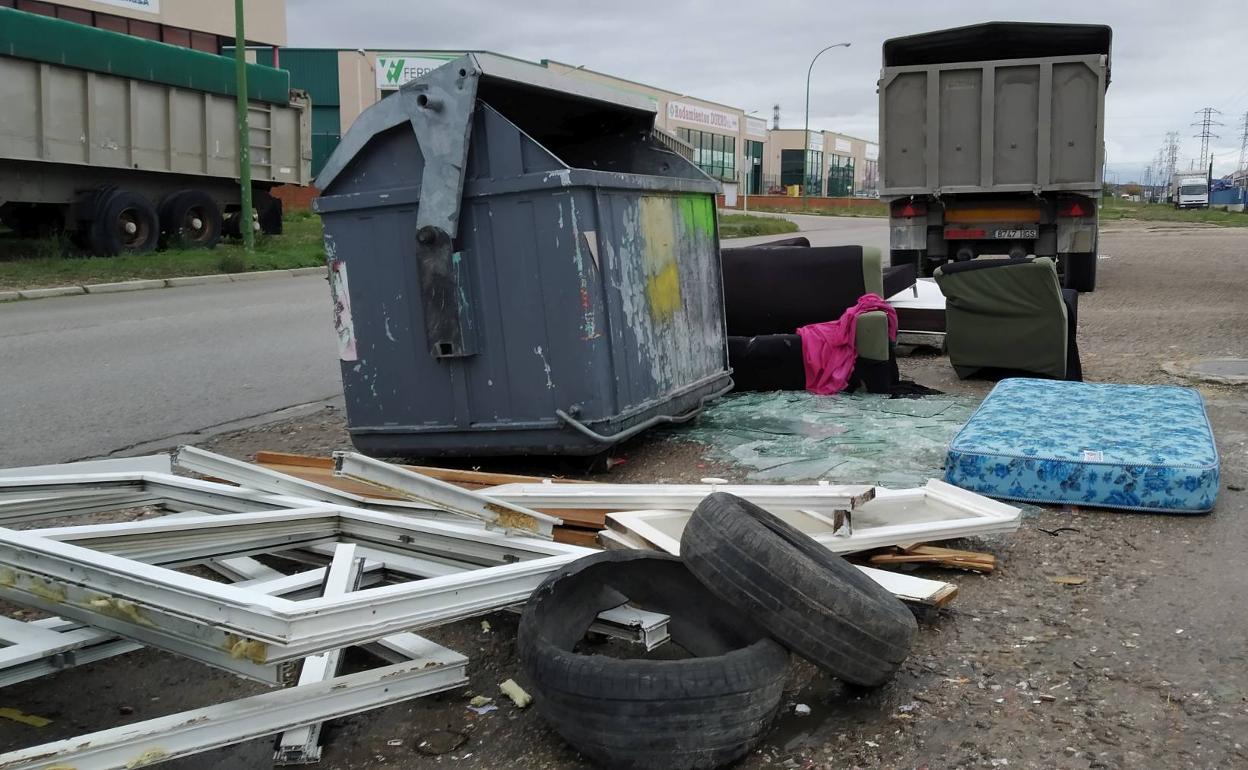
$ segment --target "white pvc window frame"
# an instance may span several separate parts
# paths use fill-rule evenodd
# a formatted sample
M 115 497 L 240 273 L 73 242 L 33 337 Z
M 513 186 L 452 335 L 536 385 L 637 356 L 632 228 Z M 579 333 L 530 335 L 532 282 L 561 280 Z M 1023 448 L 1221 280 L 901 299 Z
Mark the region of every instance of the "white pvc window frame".
M 550 572 L 594 550 L 544 540 L 501 535 L 476 526 L 333 506 L 315 508 L 194 516 L 24 532 L 0 529 L 0 594 L 14 601 L 104 628 L 185 655 L 191 647 L 261 665 L 290 661 L 323 651 L 370 641 L 401 631 L 458 620 L 523 602 Z M 171 537 L 186 540 L 197 531 L 208 532 L 207 544 L 224 539 L 228 556 L 246 553 L 249 536 L 275 528 L 310 530 L 323 543 L 363 538 L 420 553 L 439 550 L 460 560 L 497 565 L 416 581 L 372 587 L 342 596 L 296 601 L 258 593 L 75 544 L 81 542 L 124 541 L 130 547 Z M 254 553 L 281 550 L 252 543 Z
M 951 507 L 960 514 L 953 518 L 913 521 L 900 520 L 893 524 L 864 528 L 842 527 L 814 512 L 799 510 L 798 513 L 827 524 L 828 532 L 810 533 L 813 539 L 835 553 L 844 554 L 884 547 L 973 536 L 1014 532 L 1020 525 L 1021 509 L 959 488 L 937 479 L 930 479 L 925 487 L 901 490 L 878 489 L 874 500 L 857 510 L 863 515 L 873 507 L 900 504 L 922 505 L 929 501 Z M 668 553 L 679 554 L 679 540 L 655 525 L 658 520 L 672 521 L 687 520 L 692 515 L 678 509 L 610 512 L 607 517 L 612 528 L 635 536 Z

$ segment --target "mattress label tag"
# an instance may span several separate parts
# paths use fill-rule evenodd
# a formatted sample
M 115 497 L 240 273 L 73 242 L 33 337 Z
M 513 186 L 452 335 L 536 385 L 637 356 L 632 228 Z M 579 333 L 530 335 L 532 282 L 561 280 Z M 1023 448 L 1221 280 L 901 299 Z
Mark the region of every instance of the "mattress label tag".
M 1103 452 L 1095 450 L 1083 450 L 1083 462 L 1103 462 Z

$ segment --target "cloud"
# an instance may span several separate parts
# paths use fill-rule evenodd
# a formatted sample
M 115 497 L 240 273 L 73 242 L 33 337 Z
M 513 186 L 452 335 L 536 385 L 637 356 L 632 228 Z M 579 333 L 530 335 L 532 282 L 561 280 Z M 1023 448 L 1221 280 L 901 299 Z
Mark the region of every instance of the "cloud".
M 783 0 L 745 5 L 704 0 L 634 0 L 624 3 L 553 0 L 426 0 L 404 3 L 393 0 L 287 0 L 290 45 L 302 47 L 489 50 L 532 60 L 553 59 L 771 116 L 772 105 L 779 103 L 784 127 L 803 125 L 806 77 L 811 55 L 830 43 L 850 41 L 853 47 L 826 52 L 815 65 L 810 88 L 811 125 L 866 138 L 877 136 L 876 82 L 879 74 L 881 44 L 887 38 L 990 20 L 1057 21 L 1110 24 L 1114 29 L 1113 80 L 1107 99 L 1106 138 L 1109 166 L 1123 178 L 1138 178 L 1160 148 L 1167 130 L 1180 131 L 1182 163 L 1198 155 L 1194 111 L 1209 105 L 1222 110 L 1221 138 L 1213 142 L 1219 174 L 1229 172 L 1237 161 L 1244 114 L 1248 109 L 1248 83 L 1243 79 L 1242 54 L 1248 34 L 1248 15 L 1241 0 L 1209 0 L 1181 5 L 1117 0 L 1090 2 L 995 0 L 988 12 L 983 1 L 848 3 Z

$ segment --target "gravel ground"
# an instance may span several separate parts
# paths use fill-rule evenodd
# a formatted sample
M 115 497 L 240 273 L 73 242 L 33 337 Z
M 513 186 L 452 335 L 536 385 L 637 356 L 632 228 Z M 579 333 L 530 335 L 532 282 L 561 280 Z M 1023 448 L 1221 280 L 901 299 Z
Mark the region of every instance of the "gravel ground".
M 919 642 L 895 681 L 875 691 L 850 690 L 798 660 L 792 665 L 786 709 L 762 746 L 739 764 L 743 768 L 945 767 L 1025 768 L 1248 767 L 1248 617 L 1241 611 L 1248 596 L 1248 570 L 1241 556 L 1248 548 L 1248 401 L 1242 388 L 1201 385 L 1222 454 L 1224 490 L 1214 515 L 1191 517 L 1044 509 L 1028 519 L 1014 537 L 967 541 L 964 545 L 997 554 L 1002 569 L 990 576 L 925 569 L 916 574 L 955 581 L 961 593 L 948 610 L 922 618 Z M 1086 376 L 1093 381 L 1188 384 L 1162 369 L 1200 356 L 1248 356 L 1248 303 L 1243 302 L 1248 231 L 1121 223 L 1104 231 L 1098 292 L 1082 297 L 1080 343 Z M 430 630 L 426 635 L 470 656 L 471 687 L 334 722 L 329 729 L 324 768 L 577 768 L 585 765 L 535 714 L 498 698 L 497 683 L 519 673 L 514 652 L 516 616 L 496 612 L 484 631 L 479 619 Z M 5 704 L 55 720 L 42 729 L 0 719 L 0 749 L 15 748 L 259 692 L 263 688 L 162 653 L 146 651 L 5 689 Z M 348 446 L 342 414 L 330 409 L 312 416 L 218 437 L 204 446 L 242 458 L 262 449 L 322 453 Z M 693 480 L 709 475 L 740 476 L 740 472 L 705 460 L 703 447 L 644 437 L 624 447 L 607 479 L 624 481 Z M 985 394 L 991 384 L 957 381 L 944 358 L 919 350 L 902 361 L 903 375 L 946 392 Z M 272 741 L 259 740 L 165 765 L 172 768 L 268 768 Z M 419 753 L 420 740 L 446 730 L 467 735 L 467 743 L 439 757 Z M 583 475 L 583 464 L 527 462 L 492 464 L 489 468 Z M 473 694 L 496 696 L 499 710 L 478 717 L 466 707 Z M 1084 578 L 1080 586 L 1053 582 L 1061 576 Z M 812 715 L 800 718 L 791 707 L 808 704 Z

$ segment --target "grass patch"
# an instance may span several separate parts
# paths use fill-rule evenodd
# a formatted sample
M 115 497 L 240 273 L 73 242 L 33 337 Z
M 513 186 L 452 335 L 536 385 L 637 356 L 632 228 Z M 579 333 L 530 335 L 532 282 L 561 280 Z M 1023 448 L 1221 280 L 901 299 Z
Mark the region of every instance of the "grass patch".
M 725 214 L 720 216 L 719 221 L 720 234 L 721 238 L 732 238 L 771 235 L 797 232 L 799 228 L 797 224 L 785 219 L 774 217 L 764 217 L 745 214 Z
M 153 279 L 235 272 L 257 271 L 317 266 L 324 264 L 321 219 L 311 212 L 291 212 L 284 219 L 284 234 L 279 236 L 257 235 L 255 252 L 247 255 L 240 242 L 225 240 L 213 250 L 177 249 L 104 258 L 84 254 L 66 238 L 20 239 L 0 228 L 0 290 L 9 290 L 115 282 L 138 279 Z
M 1215 224 L 1215 225 L 1248 227 L 1248 213 L 1240 212 L 1231 212 L 1219 209 L 1175 209 L 1172 205 L 1135 202 L 1122 199 L 1104 198 L 1100 210 L 1100 217 L 1102 221 L 1129 219 L 1148 221 Z

